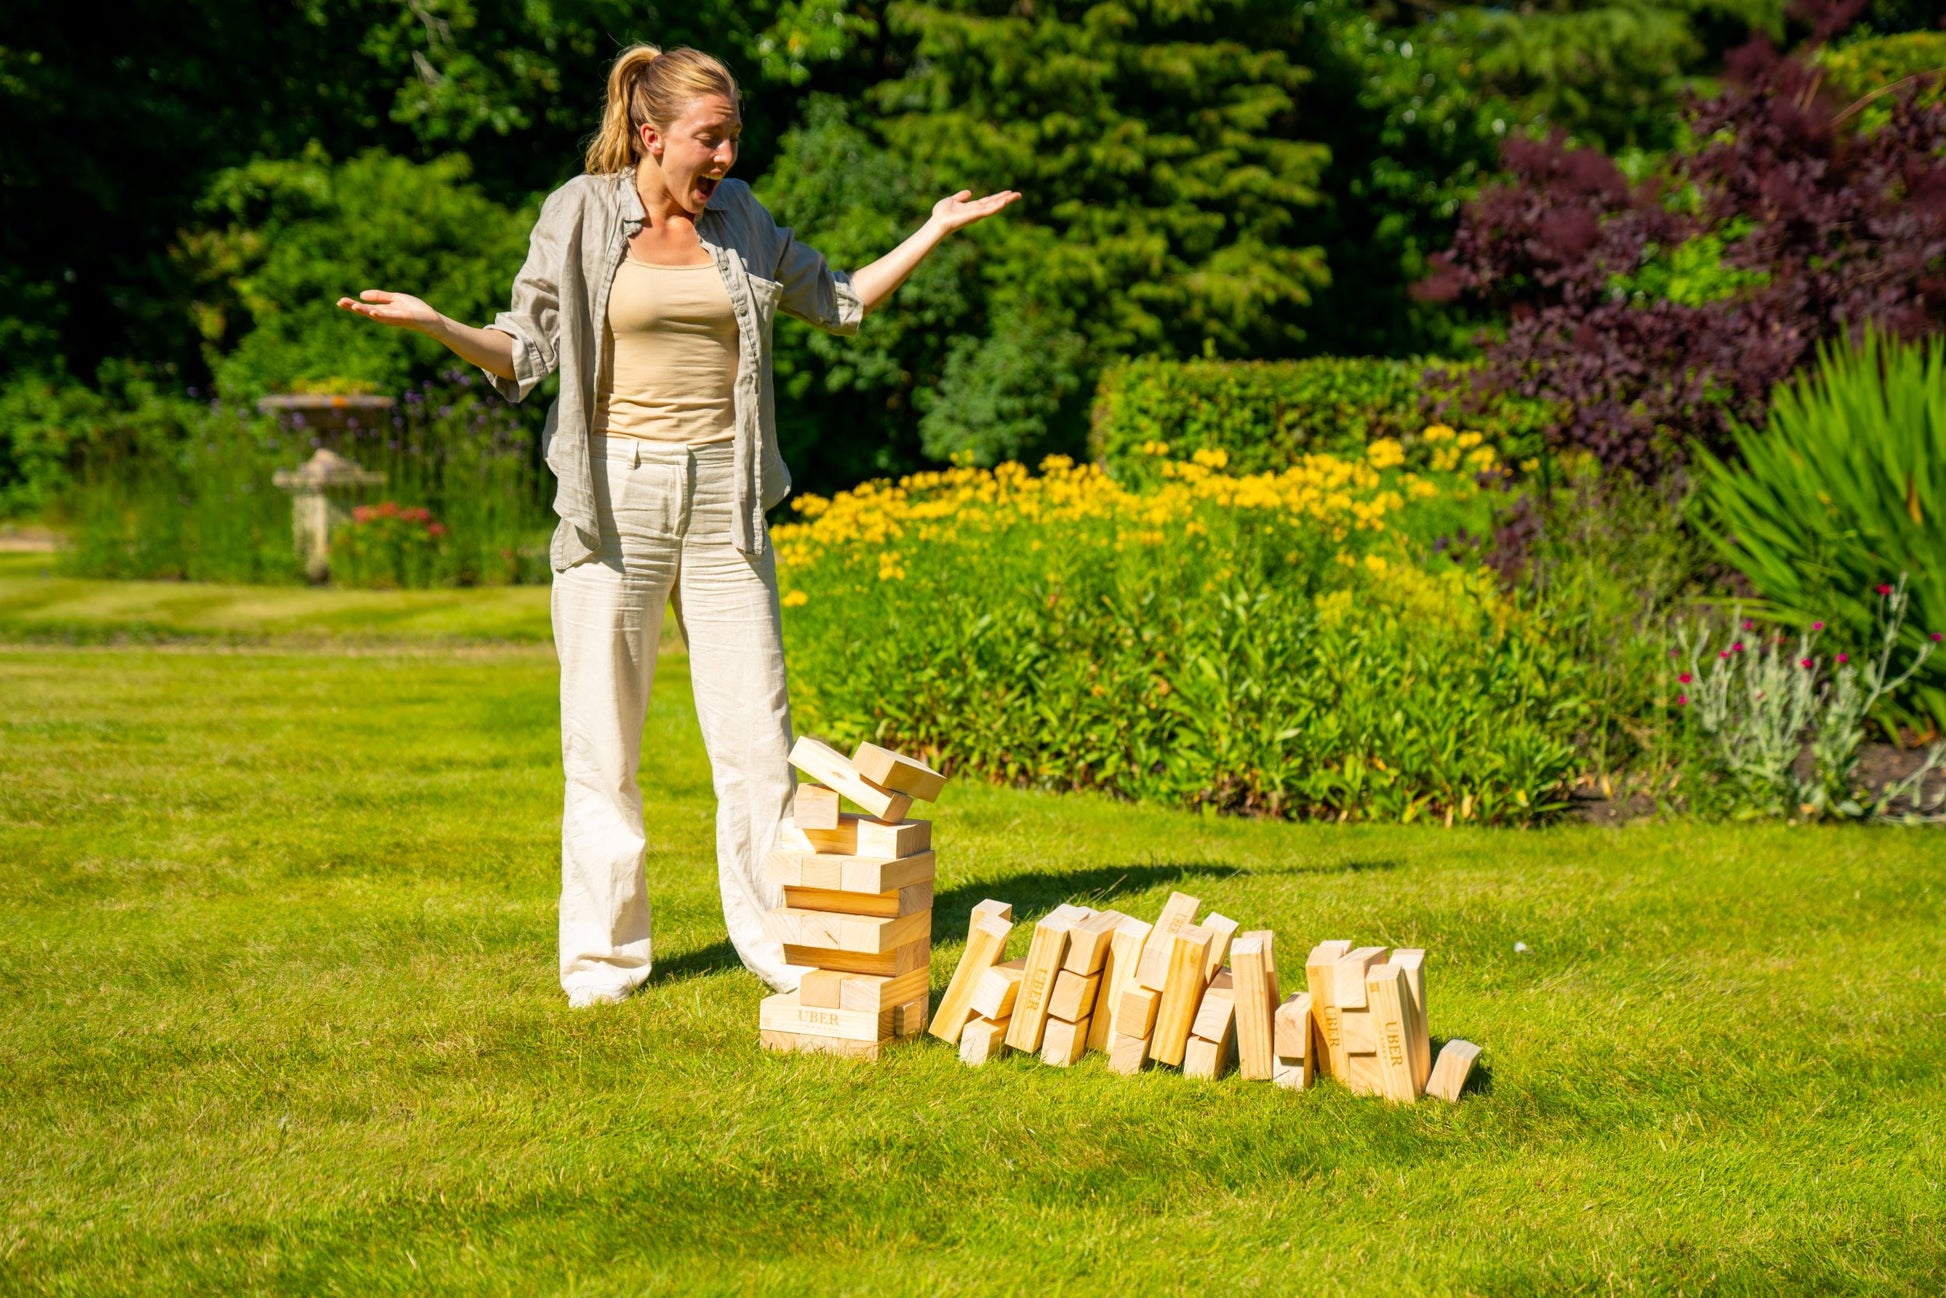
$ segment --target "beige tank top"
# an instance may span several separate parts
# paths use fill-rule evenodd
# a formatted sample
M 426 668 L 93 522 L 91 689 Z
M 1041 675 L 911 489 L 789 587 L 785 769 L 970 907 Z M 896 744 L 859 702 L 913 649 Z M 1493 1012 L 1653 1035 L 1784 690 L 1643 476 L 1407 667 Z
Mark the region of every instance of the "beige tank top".
M 728 442 L 734 439 L 734 383 L 738 367 L 738 330 L 733 305 L 714 263 L 682 267 L 660 266 L 624 257 L 611 288 L 603 334 L 607 381 L 598 397 L 592 425 L 595 432 L 684 445 Z

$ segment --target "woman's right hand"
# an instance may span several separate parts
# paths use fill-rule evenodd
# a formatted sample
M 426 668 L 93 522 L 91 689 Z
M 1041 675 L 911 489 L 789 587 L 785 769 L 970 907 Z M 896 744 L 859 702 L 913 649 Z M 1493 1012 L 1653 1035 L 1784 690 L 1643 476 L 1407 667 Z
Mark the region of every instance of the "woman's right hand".
M 359 296 L 360 300 L 342 296 L 336 304 L 340 307 L 383 324 L 431 334 L 444 318 L 422 300 L 410 295 L 379 290 L 364 290 Z

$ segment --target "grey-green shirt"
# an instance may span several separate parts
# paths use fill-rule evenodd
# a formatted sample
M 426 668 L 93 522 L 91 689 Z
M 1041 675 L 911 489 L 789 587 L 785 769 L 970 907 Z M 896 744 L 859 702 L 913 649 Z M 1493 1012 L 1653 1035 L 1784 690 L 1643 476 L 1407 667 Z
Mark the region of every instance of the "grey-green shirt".
M 601 341 L 611 283 L 645 215 L 631 172 L 579 176 L 548 195 L 532 233 L 529 256 L 514 283 L 510 310 L 498 314 L 489 327 L 512 336 L 514 380 L 487 375 L 501 395 L 518 402 L 550 373 L 560 370 L 560 395 L 547 414 L 544 455 L 558 482 L 554 507 L 561 520 L 551 544 L 551 566 L 559 572 L 594 555 L 601 543 L 592 482 L 590 419 L 604 379 Z M 771 326 L 779 310 L 837 334 L 855 333 L 865 310 L 847 275 L 831 269 L 821 255 L 779 226 L 741 180 L 723 180 L 696 221 L 697 232 L 722 277 L 738 321 L 739 362 L 734 391 L 737 497 L 733 541 L 744 553 L 759 554 L 765 546 L 764 512 L 787 495 L 791 480 L 777 447 L 771 350 Z

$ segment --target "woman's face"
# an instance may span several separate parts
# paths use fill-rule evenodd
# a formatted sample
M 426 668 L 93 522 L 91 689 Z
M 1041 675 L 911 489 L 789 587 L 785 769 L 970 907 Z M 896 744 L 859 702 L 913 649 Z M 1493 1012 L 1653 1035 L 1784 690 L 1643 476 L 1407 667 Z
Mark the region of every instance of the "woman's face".
M 729 172 L 735 160 L 742 123 L 735 107 L 721 95 L 706 95 L 691 102 L 680 118 L 661 133 L 653 124 L 643 125 L 642 138 L 649 155 L 658 158 L 666 190 L 679 205 L 692 214 L 701 213 L 720 180 Z

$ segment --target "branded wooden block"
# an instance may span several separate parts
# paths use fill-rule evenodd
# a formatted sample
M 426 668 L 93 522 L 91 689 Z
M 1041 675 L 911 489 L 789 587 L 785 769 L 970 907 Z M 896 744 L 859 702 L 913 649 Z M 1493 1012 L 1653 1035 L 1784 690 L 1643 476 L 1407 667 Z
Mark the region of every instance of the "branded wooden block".
M 1213 979 L 1217 971 L 1227 964 L 1230 946 L 1239 928 L 1238 922 L 1217 913 L 1213 913 L 1198 923 L 1212 934 L 1209 953 L 1206 957 L 1205 980 Z
M 960 1031 L 972 1011 L 971 1004 L 975 990 L 985 974 L 1004 958 L 1007 940 L 1012 930 L 1011 907 L 1001 902 L 989 900 L 974 908 L 966 947 L 931 1024 L 931 1033 L 950 1044 L 957 1042 Z
M 1146 941 L 1138 962 L 1136 980 L 1139 985 L 1161 991 L 1166 981 L 1174 935 L 1192 922 L 1201 903 L 1198 899 L 1176 891 L 1167 900 Z
M 785 905 L 789 908 L 861 915 L 883 918 L 895 918 L 931 908 L 935 884 L 927 881 L 882 893 L 870 893 L 785 886 Z
M 879 858 L 806 851 L 779 850 L 766 855 L 765 874 L 772 882 L 784 886 L 878 897 L 913 886 L 933 883 L 935 875 L 935 854 L 928 849 L 903 858 Z
M 1355 1094 L 1375 1096 L 1383 1096 L 1385 1092 L 1384 1078 L 1377 1054 L 1347 1054 L 1345 1072 L 1341 1079 L 1349 1090 Z
M 976 988 L 970 1004 L 974 1013 L 987 1020 L 1003 1020 L 1010 1017 L 1025 970 L 1026 960 L 1022 957 L 991 968 L 984 974 Z
M 785 907 L 766 912 L 763 922 L 766 936 L 780 943 L 866 954 L 883 954 L 931 933 L 931 909 L 891 919 Z
M 1074 1023 L 1087 1021 L 1091 1017 L 1101 978 L 1099 973 L 1084 976 L 1064 968 L 1057 972 L 1053 990 L 1048 1001 L 1048 1014 L 1054 1018 Z
M 785 944 L 784 961 L 792 965 L 886 977 L 892 977 L 928 966 L 930 958 L 930 935 L 885 953 L 867 954 L 819 947 Z
M 1080 907 L 1063 904 L 1037 923 L 1031 940 L 1021 987 L 1017 995 L 1008 1036 L 1009 1047 L 1032 1054 L 1040 1049 L 1054 983 L 1065 955 L 1071 928 L 1091 913 Z
M 1377 1055 L 1382 1073 L 1383 1091 L 1387 1099 L 1395 1103 L 1412 1104 L 1419 1095 L 1413 1074 L 1412 1050 L 1409 1038 L 1411 994 L 1405 970 L 1388 962 L 1370 967 L 1366 979 L 1368 1012 L 1378 1039 Z
M 1084 976 L 1100 973 L 1107 958 L 1113 935 L 1124 916 L 1113 910 L 1096 912 L 1071 928 L 1068 950 L 1062 968 Z
M 837 791 L 821 784 L 800 783 L 796 788 L 791 815 L 794 824 L 808 829 L 835 830 L 840 823 L 841 807 Z
M 1213 934 L 1199 926 L 1189 925 L 1174 934 L 1170 962 L 1150 1044 L 1150 1056 L 1154 1061 L 1172 1066 L 1180 1066 L 1192 1023 L 1204 990 L 1204 969 Z
M 1481 1047 L 1467 1041 L 1456 1039 L 1449 1041 L 1442 1047 L 1425 1091 L 1427 1095 L 1450 1102 L 1458 1102 L 1468 1077 L 1481 1051 Z
M 1415 1085 L 1423 1093 L 1428 1082 L 1432 1065 L 1424 976 L 1424 949 L 1395 949 L 1389 958 L 1391 963 L 1405 970 L 1411 995 L 1409 1033 L 1412 1048 Z
M 1224 969 L 1216 973 L 1205 990 L 1192 1024 L 1191 1034 L 1212 1041 L 1222 1040 L 1234 1030 L 1235 1016 L 1235 991 L 1234 976 L 1232 970 Z
M 814 738 L 804 736 L 798 738 L 789 755 L 790 763 L 819 783 L 828 786 L 866 811 L 870 816 L 881 821 L 896 822 L 903 820 L 913 801 L 909 795 L 884 789 L 866 780 L 843 754 Z
M 1122 994 L 1135 985 L 1134 978 L 1142 947 L 1152 927 L 1149 923 L 1130 916 L 1122 916 L 1111 938 L 1108 953 L 1102 969 L 1102 979 L 1092 1020 L 1088 1046 L 1090 1050 L 1109 1050 L 1111 1034 L 1117 1029 Z M 1140 1035 L 1147 1035 L 1146 1027 Z
M 847 979 L 856 976 L 837 971 L 813 969 L 802 977 L 798 990 L 800 1003 L 806 1007 L 834 1009 L 843 1008 L 842 1001 L 843 985 Z
M 946 777 L 919 760 L 868 742 L 858 744 L 851 758 L 852 765 L 861 777 L 879 788 L 906 794 L 918 801 L 936 801 L 946 781 Z
M 1324 1045 L 1325 1051 L 1315 1062 L 1319 1073 L 1341 1074 L 1343 1054 L 1335 997 L 1335 962 L 1351 949 L 1349 941 L 1333 940 L 1316 945 L 1306 958 L 1306 978 L 1318 1040 Z
M 1229 1068 L 1235 1038 L 1233 1032 L 1226 1032 L 1220 1040 L 1211 1040 L 1193 1035 L 1186 1044 L 1182 1071 L 1186 1077 L 1213 1080 L 1222 1076 Z
M 898 1037 L 916 1036 L 925 1031 L 928 1025 L 929 996 L 921 995 L 897 1007 L 894 1018 L 894 1034 Z
M 1150 1040 L 1147 1036 L 1136 1037 L 1117 1033 L 1111 1035 L 1108 1063 L 1109 1070 L 1118 1074 L 1129 1075 L 1139 1073 L 1148 1061 Z
M 895 1010 L 889 1009 L 877 1013 L 808 1007 L 802 1006 L 796 993 L 790 992 L 765 997 L 760 1005 L 760 1030 L 793 1034 L 821 1036 L 857 1041 L 876 1042 L 890 1039 L 895 1033 Z
M 1058 1067 L 1069 1067 L 1080 1059 L 1086 1051 L 1089 1022 L 1086 1018 L 1077 1023 L 1049 1017 L 1045 1025 L 1041 1053 L 1043 1063 Z
M 928 994 L 930 975 L 929 967 L 920 967 L 892 978 L 860 974 L 842 974 L 839 1009 L 876 1012 L 896 1006 L 905 1006 Z
M 959 1045 L 961 1063 L 971 1066 L 979 1066 L 1006 1053 L 1005 1035 L 1008 1024 L 1005 1019 L 997 1021 L 975 1017 L 962 1028 Z
M 780 832 L 779 847 L 789 851 L 835 855 L 847 855 L 876 860 L 890 860 L 912 856 L 931 849 L 930 822 L 922 820 L 887 822 L 850 812 L 841 813 L 839 826 L 832 830 L 800 828 L 787 818 Z M 871 888 L 866 891 L 882 891 L 882 888 Z
M 884 1046 L 883 1042 L 867 1042 L 817 1035 L 768 1030 L 760 1030 L 760 1042 L 765 1049 L 781 1052 L 827 1053 L 873 1060 L 881 1058 Z
M 1274 935 L 1266 930 L 1246 932 L 1232 942 L 1230 959 L 1235 980 L 1235 1005 L 1239 1073 L 1247 1080 L 1271 1080 L 1274 1069 L 1273 1017 L 1278 1003 L 1277 976 L 1274 964 Z
M 1141 1037 L 1146 1040 L 1151 1037 L 1162 996 L 1161 992 L 1141 987 L 1130 987 L 1123 995 L 1115 1011 L 1121 1024 L 1118 1034 Z

